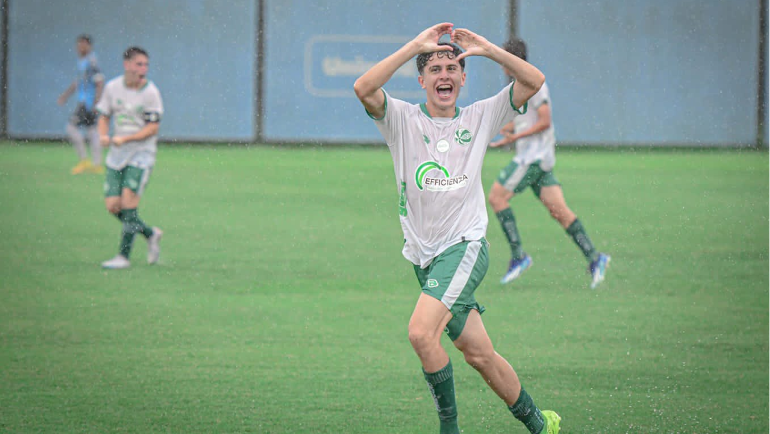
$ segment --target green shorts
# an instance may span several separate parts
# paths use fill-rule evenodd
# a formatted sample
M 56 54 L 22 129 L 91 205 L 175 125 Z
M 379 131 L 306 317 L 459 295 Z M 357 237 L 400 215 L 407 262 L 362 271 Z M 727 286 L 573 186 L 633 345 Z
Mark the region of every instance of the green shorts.
M 445 330 L 452 341 L 456 340 L 462 333 L 470 311 L 474 309 L 483 314 L 485 309 L 477 303 L 474 293 L 486 274 L 489 265 L 488 254 L 488 242 L 484 239 L 472 241 L 466 241 L 453 245 L 436 257 L 428 267 L 421 269 L 417 264 L 413 267 L 424 293 L 441 301 L 451 312 L 453 316 L 447 325 Z
M 505 168 L 500 171 L 497 180 L 505 189 L 516 194 L 520 193 L 528 187 L 531 187 L 536 196 L 540 197 L 541 188 L 549 186 L 560 185 L 552 171 L 544 171 L 540 166 L 539 160 L 528 165 L 519 165 L 516 161 L 511 161 Z
M 128 188 L 138 195 L 141 196 L 148 182 L 152 169 L 153 168 L 143 169 L 133 166 L 127 166 L 120 170 L 116 170 L 108 167 L 106 171 L 106 177 L 104 185 L 104 189 L 105 197 L 109 197 L 120 196 L 124 188 Z

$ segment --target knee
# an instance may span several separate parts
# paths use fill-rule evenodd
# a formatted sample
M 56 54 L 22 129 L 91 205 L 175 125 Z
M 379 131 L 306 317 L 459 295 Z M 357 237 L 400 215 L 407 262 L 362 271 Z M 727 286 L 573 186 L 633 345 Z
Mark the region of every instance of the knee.
M 554 207 L 549 209 L 550 215 L 554 219 L 564 227 L 568 227 L 571 222 L 575 220 L 575 216 L 568 207 Z
M 562 213 L 557 209 L 553 208 L 549 208 L 549 211 L 552 218 L 558 221 L 560 221 L 562 216 Z
M 492 206 L 494 207 L 497 206 L 498 201 L 493 192 L 490 192 L 488 196 L 488 203 Z
M 106 207 L 107 211 L 111 214 L 115 215 L 116 216 L 120 213 L 121 209 L 121 207 L 119 203 L 115 203 L 117 204 L 107 204 Z
M 495 356 L 495 352 L 493 351 L 465 351 L 463 354 L 466 362 L 476 370 L 483 370 L 493 364 Z
M 408 338 L 411 344 L 415 351 L 419 352 L 428 348 L 434 344 L 435 338 L 432 333 L 428 332 L 426 329 L 416 326 L 410 325 L 408 332 Z
M 504 209 L 508 204 L 506 198 L 501 195 L 493 190 L 489 194 L 488 201 L 495 211 L 499 211 L 500 209 Z

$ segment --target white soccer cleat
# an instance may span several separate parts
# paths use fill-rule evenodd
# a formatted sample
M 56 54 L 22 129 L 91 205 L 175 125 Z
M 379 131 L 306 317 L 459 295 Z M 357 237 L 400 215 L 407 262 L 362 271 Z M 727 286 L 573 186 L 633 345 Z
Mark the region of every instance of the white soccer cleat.
M 130 267 L 130 261 L 125 257 L 119 254 L 111 259 L 101 263 L 102 268 L 109 269 L 124 269 Z
M 158 262 L 160 253 L 160 241 L 164 233 L 157 227 L 152 227 L 153 235 L 147 239 L 148 246 L 148 250 L 147 259 L 148 264 L 155 264 Z

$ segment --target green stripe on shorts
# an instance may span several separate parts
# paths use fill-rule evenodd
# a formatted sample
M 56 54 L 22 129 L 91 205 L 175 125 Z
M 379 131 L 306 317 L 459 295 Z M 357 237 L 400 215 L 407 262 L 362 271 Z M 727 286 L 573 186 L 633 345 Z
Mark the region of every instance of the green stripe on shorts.
M 488 255 L 488 244 L 485 239 L 470 241 L 466 241 L 453 245 L 436 257 L 427 268 L 422 269 L 415 265 L 414 269 L 423 292 L 441 301 L 454 316 L 447 325 L 446 332 L 454 342 L 461 334 L 470 311 L 474 309 L 482 313 L 485 309 L 477 303 L 474 294 L 487 272 L 489 264 Z
M 526 188 L 531 187 L 536 196 L 540 197 L 541 188 L 560 184 L 554 175 L 552 171 L 544 171 L 540 166 L 540 160 L 528 165 L 520 165 L 515 161 L 511 161 L 506 167 L 501 170 L 496 181 L 507 190 L 516 194 L 523 192 Z

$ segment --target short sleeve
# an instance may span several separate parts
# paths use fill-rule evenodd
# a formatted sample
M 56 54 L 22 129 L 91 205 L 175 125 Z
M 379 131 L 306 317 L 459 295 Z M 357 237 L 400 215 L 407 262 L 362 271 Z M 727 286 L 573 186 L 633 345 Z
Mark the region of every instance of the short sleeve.
M 106 85 L 104 91 L 96 106 L 96 110 L 101 114 L 105 116 L 111 116 L 112 114 L 111 105 L 112 107 L 112 86 Z
M 543 84 L 536 94 L 532 96 L 528 102 L 530 108 L 535 110 L 544 104 L 549 104 L 549 91 L 547 85 Z
M 89 60 L 89 62 L 86 73 L 89 80 L 93 81 L 95 83 L 101 82 L 104 80 L 104 76 L 99 68 L 97 60 L 95 56 L 92 56 Z
M 377 127 L 388 145 L 391 146 L 397 142 L 399 132 L 403 130 L 404 126 L 404 116 L 409 104 L 406 102 L 392 97 L 383 89 L 385 100 L 385 114 L 380 118 L 375 118 L 367 112 L 370 118 L 374 120 Z
M 162 99 L 159 90 L 153 84 L 153 86 L 147 100 L 145 102 L 145 106 L 146 118 L 150 119 L 151 122 L 159 122 L 162 117 L 164 110 Z
M 517 108 L 515 107 L 514 98 L 514 90 L 515 78 L 509 85 L 509 92 L 508 90 L 509 98 L 509 104 L 512 109 L 519 114 L 524 114 L 528 111 L 529 100 L 524 103 L 521 107 Z

